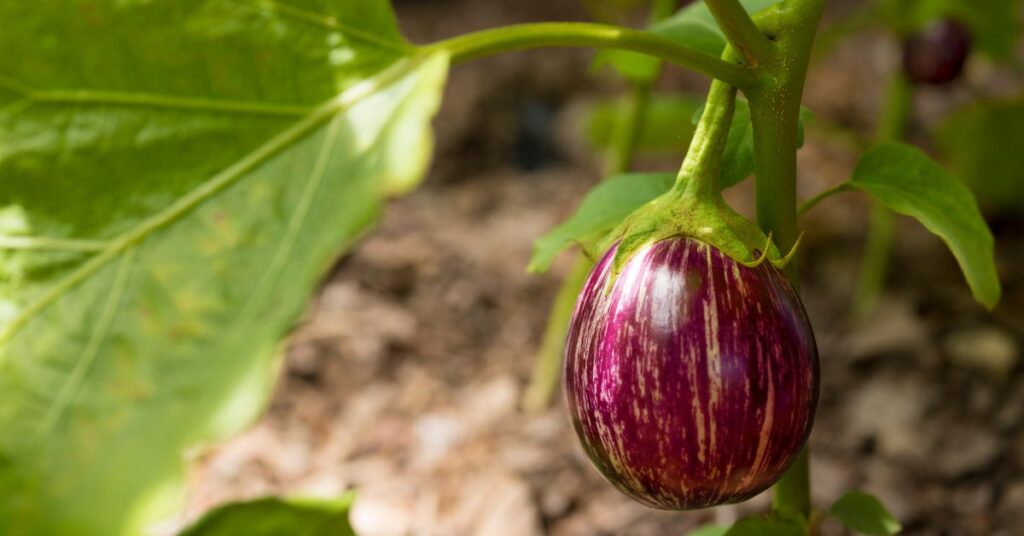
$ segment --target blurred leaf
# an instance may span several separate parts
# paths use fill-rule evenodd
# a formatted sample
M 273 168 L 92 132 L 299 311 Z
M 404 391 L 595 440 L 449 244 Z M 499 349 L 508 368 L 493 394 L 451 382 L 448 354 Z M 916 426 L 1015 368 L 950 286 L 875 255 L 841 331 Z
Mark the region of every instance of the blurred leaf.
M 967 183 L 978 197 L 982 207 L 1024 213 L 1024 180 L 1020 179 L 1024 167 L 1024 153 L 1021 149 L 1021 142 L 1024 138 L 1024 100 L 1018 99 L 1010 102 L 985 102 L 973 104 L 962 108 L 947 118 L 937 129 L 937 141 L 943 156 L 955 173 Z
M 901 525 L 890 512 L 888 512 L 878 499 L 872 495 L 857 490 L 853 490 L 846 493 L 832 505 L 828 514 L 835 517 L 850 529 L 871 536 L 891 536 L 899 533 L 902 529 Z
M 877 146 L 861 156 L 848 185 L 866 192 L 895 212 L 913 217 L 944 241 L 957 259 L 976 299 L 990 309 L 998 302 L 1001 293 L 994 258 L 994 240 L 969 189 L 919 149 L 905 144 L 887 143 Z
M 615 24 L 620 21 L 638 8 L 649 6 L 651 0 L 581 0 L 591 19 L 600 22 Z
M 693 530 L 686 534 L 689 536 L 724 536 L 728 531 L 730 527 L 718 525 L 704 525 Z
M 767 514 L 743 519 L 732 526 L 724 535 L 729 536 L 806 536 L 807 530 L 806 523 L 803 519 L 796 517 L 783 516 L 772 514 Z
M 286 499 L 271 497 L 226 504 L 213 509 L 179 534 L 179 536 L 282 536 L 356 536 L 349 523 L 349 512 L 353 495 L 335 501 L 319 500 Z
M 0 55 L 0 305 L 0 529 L 6 535 L 135 535 L 180 504 L 185 451 L 225 437 L 253 420 L 264 405 L 275 376 L 280 341 L 303 311 L 307 298 L 333 260 L 374 222 L 385 195 L 411 188 L 422 176 L 431 150 L 429 120 L 438 104 L 447 68 L 446 57 L 415 55 L 399 34 L 387 0 L 291 0 L 276 3 L 217 0 L 44 0 L 0 3 L 0 50 L 19 52 Z
M 704 2 L 695 2 L 682 8 L 672 16 L 657 23 L 648 28 L 650 32 L 717 57 L 723 53 L 727 41 Z M 656 72 L 657 60 L 649 56 L 632 52 L 615 50 L 602 50 L 595 55 L 594 68 L 610 65 L 628 79 L 639 81 L 650 81 Z M 752 15 L 766 9 L 782 0 L 739 0 Z
M 533 254 L 527 271 L 538 273 L 546 271 L 559 253 L 575 243 L 586 244 L 598 240 L 613 229 L 637 208 L 669 190 L 675 181 L 675 176 L 670 174 L 656 174 L 633 173 L 616 175 L 598 184 L 588 193 L 572 216 L 567 220 L 535 241 Z
M 694 130 L 694 124 L 689 120 L 702 103 L 699 99 L 688 95 L 674 95 L 654 94 L 651 98 L 641 131 L 638 136 L 636 147 L 637 151 L 653 153 L 685 154 Z M 587 139 L 598 149 L 608 149 L 612 147 L 615 139 L 615 132 L 619 127 L 620 119 L 623 115 L 625 100 L 620 100 L 600 102 L 593 107 L 586 122 Z

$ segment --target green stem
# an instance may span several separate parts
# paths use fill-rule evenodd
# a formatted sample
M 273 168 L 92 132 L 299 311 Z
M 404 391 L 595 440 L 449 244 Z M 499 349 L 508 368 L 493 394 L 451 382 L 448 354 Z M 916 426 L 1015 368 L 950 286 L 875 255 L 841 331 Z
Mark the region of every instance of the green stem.
M 765 84 L 747 93 L 750 103 L 754 142 L 754 157 L 757 170 L 755 188 L 758 223 L 764 231 L 771 232 L 780 250 L 788 251 L 797 239 L 796 178 L 797 128 L 804 83 L 815 34 L 826 0 L 788 0 L 778 7 L 776 44 L 779 53 L 778 58 L 765 66 L 767 76 Z M 806 448 L 774 488 L 773 505 L 777 511 L 808 516 L 811 510 L 808 457 Z M 795 261 L 786 266 L 786 273 L 796 287 L 798 282 Z
M 541 411 L 547 408 L 561 378 L 562 357 L 568 328 L 577 297 L 593 265 L 592 261 L 584 255 L 576 254 L 572 269 L 563 281 L 554 301 L 551 306 L 542 340 L 529 383 L 524 395 L 523 406 L 526 411 L 532 412 Z
M 798 209 L 798 215 L 802 215 L 813 208 L 823 200 L 835 194 L 848 191 L 852 188 L 848 181 L 844 181 L 815 195 L 811 198 L 801 203 Z
M 728 63 L 714 56 L 656 35 L 616 26 L 600 24 L 567 22 L 563 23 L 535 23 L 514 25 L 475 32 L 427 45 L 426 50 L 443 49 L 449 51 L 453 63 L 459 63 L 503 52 L 543 47 L 587 47 L 621 49 L 650 55 L 695 70 L 743 89 L 755 87 L 759 81 L 755 70 L 742 66 Z
M 703 112 L 678 175 L 673 189 L 693 198 L 711 199 L 719 195 L 718 180 L 721 170 L 722 154 L 727 141 L 735 106 L 736 88 L 716 79 L 711 85 Z M 731 55 L 731 48 L 725 55 Z
M 865 251 L 862 259 L 853 306 L 854 317 L 863 318 L 873 311 L 881 297 L 885 284 L 890 259 L 891 245 L 893 238 L 893 216 L 889 210 L 874 200 L 871 205 Z M 900 140 L 904 138 L 908 118 L 911 110 L 913 95 L 913 87 L 902 73 L 893 73 L 887 90 L 879 123 L 876 128 L 876 137 L 879 142 Z
M 872 202 L 870 207 L 867 237 L 857 282 L 857 288 L 854 296 L 853 307 L 853 313 L 856 318 L 864 318 L 873 311 L 881 297 L 885 284 L 891 250 L 891 245 L 893 237 L 893 214 L 885 207 L 877 202 Z
M 809 446 L 805 446 L 784 475 L 773 487 L 773 508 L 777 511 L 792 514 L 799 514 L 809 519 L 811 510 L 810 487 Z
M 772 59 L 775 53 L 774 45 L 755 24 L 746 10 L 738 0 L 706 0 L 705 3 L 733 48 L 739 51 L 748 66 L 756 67 L 768 62 Z
M 630 84 L 629 94 L 625 100 L 624 107 L 617 123 L 617 128 L 614 134 L 613 145 L 608 157 L 608 162 L 606 168 L 606 175 L 610 176 L 627 170 L 631 167 L 635 154 L 635 147 L 643 130 L 650 101 L 650 84 L 646 82 L 635 82 Z

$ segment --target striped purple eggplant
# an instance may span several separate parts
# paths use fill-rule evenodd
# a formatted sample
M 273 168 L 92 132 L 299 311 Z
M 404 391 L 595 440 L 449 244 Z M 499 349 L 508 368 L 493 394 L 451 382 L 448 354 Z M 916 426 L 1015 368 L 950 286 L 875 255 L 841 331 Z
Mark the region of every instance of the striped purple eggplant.
M 687 238 L 668 238 L 643 247 L 630 259 L 608 289 L 616 247 L 607 252 L 591 272 L 577 302 L 567 341 L 564 382 L 569 413 L 584 450 L 597 469 L 621 491 L 654 508 L 693 509 L 746 500 L 776 482 L 804 446 L 812 424 L 818 393 L 818 359 L 813 334 L 801 302 L 783 274 L 766 261 L 754 269 L 739 263 L 704 242 Z

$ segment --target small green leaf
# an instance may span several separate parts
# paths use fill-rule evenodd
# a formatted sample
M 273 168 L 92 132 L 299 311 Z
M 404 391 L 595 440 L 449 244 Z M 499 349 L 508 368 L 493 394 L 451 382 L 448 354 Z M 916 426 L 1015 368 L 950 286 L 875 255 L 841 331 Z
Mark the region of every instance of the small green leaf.
M 978 197 L 980 203 L 984 207 L 1024 214 L 1024 182 L 1021 178 L 1021 172 L 1024 168 L 1024 151 L 1020 150 L 1021 140 L 1024 140 L 1024 99 L 1018 98 L 1013 100 L 975 103 L 960 109 L 949 116 L 938 128 L 937 137 L 941 153 L 957 176 L 965 181 Z
M 875 147 L 862 156 L 856 167 L 849 184 L 871 195 L 893 211 L 913 217 L 945 242 L 957 260 L 976 299 L 990 309 L 998 302 L 1001 292 L 994 259 L 994 240 L 970 190 L 919 149 L 904 144 L 886 143 Z
M 536 273 L 545 272 L 559 253 L 574 243 L 592 243 L 611 231 L 627 216 L 637 208 L 669 190 L 676 178 L 670 174 L 638 174 L 618 174 L 602 182 L 590 191 L 570 218 L 534 242 L 534 252 L 527 270 Z
M 688 533 L 687 536 L 724 536 L 728 531 L 730 527 L 718 525 L 704 525 L 693 530 Z
M 677 11 L 674 15 L 651 26 L 648 30 L 653 33 L 682 45 L 691 47 L 717 57 L 721 55 L 727 42 L 722 32 L 704 2 L 695 2 Z M 595 67 L 610 65 L 627 78 L 640 81 L 648 81 L 656 71 L 657 60 L 641 54 L 615 50 L 606 50 L 598 53 L 594 62 Z M 740 0 L 750 14 L 762 11 L 782 0 Z
M 694 130 L 694 125 L 689 119 L 702 103 L 698 98 L 688 95 L 655 94 L 651 97 L 641 130 L 638 135 L 636 149 L 641 152 L 664 154 L 669 153 L 685 154 Z M 623 115 L 625 100 L 601 101 L 593 107 L 585 124 L 587 137 L 592 145 L 600 149 L 609 149 L 615 143 L 615 132 L 619 127 L 620 119 Z
M 741 520 L 735 524 L 726 532 L 724 536 L 806 536 L 806 522 L 801 518 L 793 516 L 784 516 L 773 514 L 768 514 L 750 517 Z
M 178 536 L 233 536 L 237 535 L 256 536 L 356 536 L 348 519 L 353 496 L 349 495 L 337 500 L 286 499 L 270 497 L 226 504 L 211 510 L 189 527 L 182 531 Z
M 850 529 L 871 536 L 890 536 L 900 533 L 902 526 L 875 496 L 860 491 L 854 490 L 846 493 L 832 505 L 828 514 L 836 518 Z

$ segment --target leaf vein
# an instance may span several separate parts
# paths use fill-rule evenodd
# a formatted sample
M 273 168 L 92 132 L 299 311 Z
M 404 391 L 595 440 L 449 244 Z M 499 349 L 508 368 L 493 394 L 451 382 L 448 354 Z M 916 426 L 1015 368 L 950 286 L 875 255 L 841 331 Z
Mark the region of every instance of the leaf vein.
M 310 113 L 313 107 L 253 101 L 237 101 L 174 96 L 170 95 L 94 90 L 70 89 L 72 90 L 34 90 L 29 92 L 25 98 L 37 103 L 64 104 L 108 104 L 143 107 L 245 114 L 286 116 L 303 116 Z
M 331 122 L 305 188 L 292 216 L 289 221 L 287 229 L 265 270 L 240 315 L 238 319 L 250 319 L 269 292 L 270 285 L 283 267 L 307 218 L 310 208 L 324 176 L 330 156 L 330 150 L 336 139 L 339 122 L 337 119 Z
M 410 47 L 401 45 L 340 21 L 337 17 L 305 9 L 271 0 L 255 0 L 254 4 L 239 3 L 245 7 L 254 8 L 260 5 L 274 9 L 280 14 L 301 21 L 314 24 L 326 29 L 337 31 L 370 44 L 398 53 L 405 54 L 409 52 Z
M 107 247 L 108 243 L 103 241 L 91 240 L 68 239 L 52 237 L 30 236 L 6 236 L 0 235 L 0 250 L 6 249 L 11 250 L 41 250 L 71 252 L 96 252 L 101 251 Z
M 82 382 L 92 366 L 101 346 L 106 339 L 121 304 L 127 285 L 136 250 L 133 248 L 126 251 L 119 266 L 111 289 L 107 296 L 105 304 L 87 344 L 80 355 L 71 373 L 41 421 L 33 437 L 32 443 L 36 445 L 48 439 L 80 389 Z
M 242 176 L 281 151 L 297 140 L 302 138 L 337 114 L 344 112 L 377 89 L 389 85 L 420 62 L 412 58 L 398 61 L 374 76 L 349 88 L 312 111 L 309 115 L 281 132 L 253 151 L 198 186 L 163 210 L 144 220 L 109 243 L 107 247 L 58 282 L 39 298 L 25 307 L 0 332 L 0 346 L 8 341 L 31 319 L 55 301 L 133 245 L 143 240 L 153 232 L 176 221 L 183 215 L 232 184 Z

